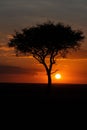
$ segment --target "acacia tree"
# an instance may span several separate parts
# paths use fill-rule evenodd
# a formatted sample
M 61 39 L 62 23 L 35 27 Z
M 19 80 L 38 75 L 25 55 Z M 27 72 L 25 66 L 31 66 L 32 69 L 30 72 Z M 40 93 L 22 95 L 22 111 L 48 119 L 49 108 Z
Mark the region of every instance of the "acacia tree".
M 25 55 L 31 55 L 37 60 L 45 67 L 48 78 L 48 85 L 50 88 L 51 84 L 51 77 L 52 67 L 56 62 L 56 56 L 63 57 L 67 56 L 66 55 L 69 51 L 69 49 L 78 49 L 78 48 L 80 45 L 82 40 L 84 39 L 83 32 L 76 30 L 72 30 L 71 26 L 66 26 L 60 23 L 56 24 L 55 24 L 51 22 L 48 22 L 46 23 L 34 26 L 29 28 L 25 28 L 20 32 L 15 32 L 12 39 L 10 39 L 9 44 L 8 42 L 9 47 L 14 47 L 16 51 L 16 55 L 24 54 Z M 49 64 L 47 63 L 46 58 L 50 59 L 49 60 Z

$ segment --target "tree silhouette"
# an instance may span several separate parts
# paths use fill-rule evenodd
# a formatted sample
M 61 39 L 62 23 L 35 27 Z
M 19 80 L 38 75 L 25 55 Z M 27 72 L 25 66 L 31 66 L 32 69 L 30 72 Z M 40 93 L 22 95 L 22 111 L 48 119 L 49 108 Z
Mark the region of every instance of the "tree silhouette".
M 46 23 L 34 26 L 29 28 L 25 28 L 20 32 L 15 32 L 15 34 L 11 40 L 10 38 L 9 44 L 8 42 L 9 47 L 14 47 L 16 51 L 16 55 L 21 55 L 19 54 L 28 55 L 32 55 L 35 59 L 39 61 L 39 63 L 43 64 L 46 70 L 48 78 L 48 85 L 50 88 L 51 84 L 51 73 L 53 64 L 57 63 L 56 62 L 56 56 L 63 57 L 65 57 L 69 50 L 70 49 L 78 49 L 80 45 L 82 40 L 84 39 L 83 32 L 82 32 L 78 30 L 71 30 L 73 29 L 69 26 L 65 26 L 65 25 L 61 23 L 55 24 L 51 22 L 48 22 Z M 49 64 L 47 63 L 46 58 L 50 59 L 49 60 Z

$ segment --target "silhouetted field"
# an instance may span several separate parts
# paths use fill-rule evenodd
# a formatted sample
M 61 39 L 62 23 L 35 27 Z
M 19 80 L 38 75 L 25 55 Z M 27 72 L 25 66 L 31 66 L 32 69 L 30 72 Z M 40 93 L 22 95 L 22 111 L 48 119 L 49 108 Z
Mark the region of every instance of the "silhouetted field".
M 0 83 L 0 97 L 1 101 L 4 97 L 4 99 L 10 98 L 9 99 L 15 98 L 18 99 L 18 98 L 22 99 L 26 98 L 29 104 L 29 102 L 32 103 L 87 103 L 87 85 L 85 84 L 86 85 L 72 84 L 56 84 L 52 85 L 50 92 L 47 88 L 47 85 L 45 84 L 29 84 L 25 83 L 27 84 L 19 83 Z

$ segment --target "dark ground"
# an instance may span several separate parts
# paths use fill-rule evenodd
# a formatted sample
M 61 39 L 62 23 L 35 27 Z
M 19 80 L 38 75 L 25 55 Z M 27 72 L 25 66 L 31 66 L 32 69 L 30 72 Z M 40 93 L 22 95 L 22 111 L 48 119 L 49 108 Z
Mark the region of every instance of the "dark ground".
M 57 103 L 55 104 L 62 103 L 69 103 L 67 104 L 76 103 L 85 103 L 86 105 L 87 101 L 87 85 L 71 84 L 58 84 L 53 85 L 50 91 L 47 90 L 47 85 L 45 84 L 24 84 L 18 83 L 20 84 L 16 83 L 0 83 L 0 101 L 4 99 L 9 100 L 14 99 L 18 99 L 18 100 L 20 99 L 21 101 L 25 99 L 26 100 L 27 98 L 28 103 Z

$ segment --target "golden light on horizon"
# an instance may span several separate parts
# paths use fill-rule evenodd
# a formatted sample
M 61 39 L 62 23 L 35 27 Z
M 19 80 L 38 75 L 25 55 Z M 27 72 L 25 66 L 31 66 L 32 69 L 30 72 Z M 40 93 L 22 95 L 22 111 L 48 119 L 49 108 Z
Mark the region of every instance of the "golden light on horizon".
M 56 80 L 57 79 L 61 79 L 61 73 L 60 75 L 59 73 L 55 75 Z

